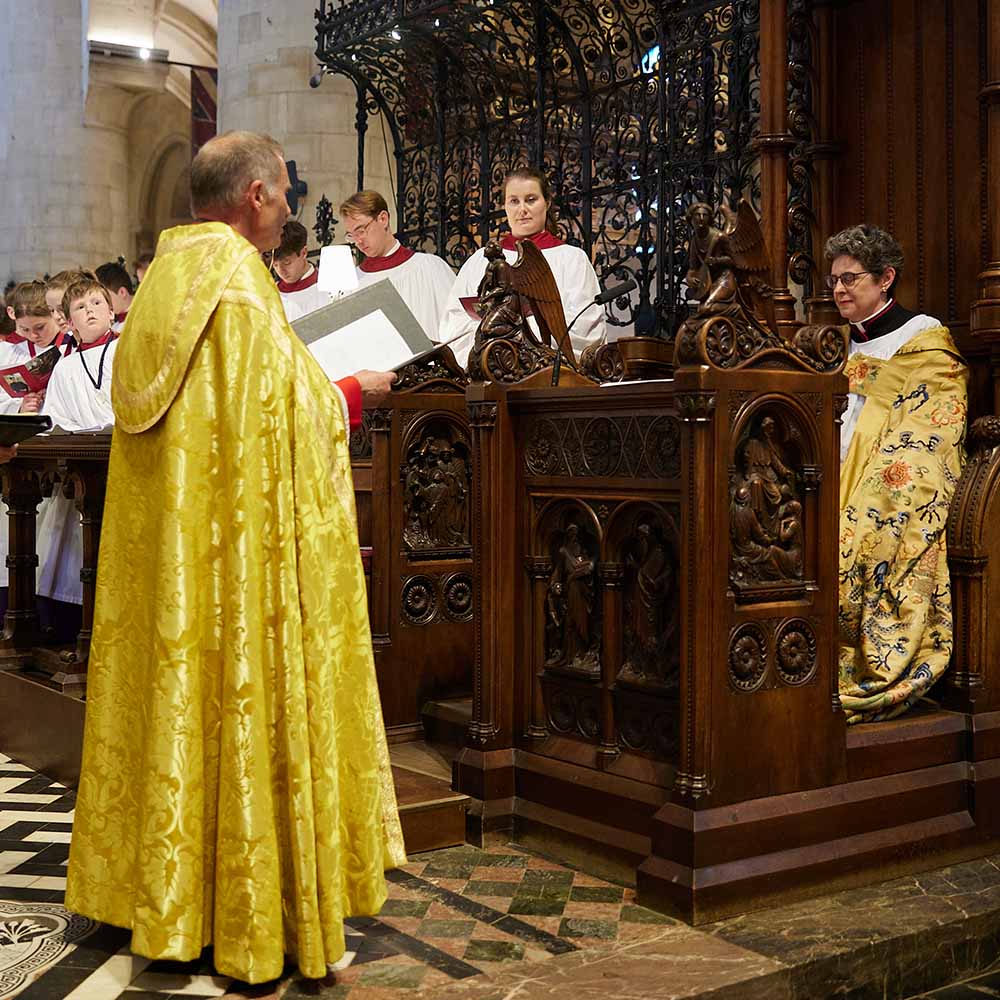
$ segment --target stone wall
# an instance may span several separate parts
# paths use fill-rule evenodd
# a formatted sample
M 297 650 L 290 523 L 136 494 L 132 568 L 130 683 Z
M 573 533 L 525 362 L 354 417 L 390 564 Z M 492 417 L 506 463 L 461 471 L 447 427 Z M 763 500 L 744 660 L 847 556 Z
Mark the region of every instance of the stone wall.
M 7 5 L 7 20 L 0 34 L 0 116 L 5 140 L 0 150 L 0 280 L 23 279 L 91 260 L 93 252 L 104 256 L 125 240 L 125 175 L 123 138 L 104 127 L 104 108 L 97 99 L 92 128 L 85 128 L 84 45 L 87 5 L 85 0 L 38 0 Z
M 308 85 L 316 71 L 314 22 L 315 0 L 232 0 L 221 5 L 219 13 L 219 130 L 246 129 L 269 133 L 284 146 L 287 158 L 296 160 L 299 175 L 310 187 L 299 218 L 311 233 L 315 220 L 315 206 L 324 193 L 335 207 L 357 189 L 356 97 L 353 85 L 344 77 L 326 77 L 318 90 Z M 390 177 L 379 120 L 371 119 L 367 137 L 365 186 L 380 189 L 392 203 Z M 343 227 L 337 226 L 336 239 L 343 240 Z

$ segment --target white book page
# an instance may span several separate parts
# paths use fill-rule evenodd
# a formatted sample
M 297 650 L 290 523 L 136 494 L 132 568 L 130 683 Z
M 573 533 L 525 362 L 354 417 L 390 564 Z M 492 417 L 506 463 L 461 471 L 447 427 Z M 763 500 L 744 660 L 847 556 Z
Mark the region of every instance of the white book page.
M 340 328 L 327 336 L 319 338 L 308 346 L 328 377 L 334 382 L 364 369 L 384 371 L 394 368 L 411 358 L 413 351 L 380 308 L 373 312 Z

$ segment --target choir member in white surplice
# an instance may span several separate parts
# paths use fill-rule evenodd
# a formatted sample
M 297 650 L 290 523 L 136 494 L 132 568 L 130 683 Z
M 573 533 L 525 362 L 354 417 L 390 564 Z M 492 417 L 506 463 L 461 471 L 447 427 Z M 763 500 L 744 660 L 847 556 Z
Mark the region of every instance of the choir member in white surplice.
M 456 275 L 444 260 L 433 254 L 416 252 L 402 245 L 392 231 L 387 203 L 381 194 L 371 189 L 358 192 L 341 204 L 340 213 L 345 225 L 347 239 L 357 247 L 363 257 L 357 271 L 360 288 L 389 279 L 426 334 L 432 340 L 437 341 L 440 322 Z
M 318 287 L 319 270 L 308 260 L 307 253 L 308 232 L 302 224 L 294 220 L 289 220 L 283 225 L 281 245 L 273 253 L 272 268 L 278 278 L 278 289 L 289 323 L 331 303 L 334 297 Z
M 72 603 L 83 599 L 79 571 L 82 554 L 79 521 L 73 503 L 56 490 L 52 496 L 44 498 L 39 506 L 36 528 L 36 548 L 40 566 L 38 592 L 41 596 Z M 16 342 L 3 342 L 0 352 L 0 367 L 9 368 L 24 364 L 51 347 L 59 348 L 63 358 L 73 347 L 73 337 L 53 312 L 48 301 L 48 288 L 44 282 L 32 281 L 19 284 L 8 297 L 8 313 L 15 323 Z M 10 397 L 0 392 L 0 413 L 36 413 L 42 405 L 43 393 L 31 393 L 22 397 Z M 6 559 L 8 549 L 8 536 L 6 530 L 0 536 L 0 587 L 8 586 Z M 57 565 L 76 566 L 75 575 L 71 569 L 66 579 L 54 580 L 54 570 Z M 67 553 L 74 549 L 78 552 L 75 558 Z M 40 608 L 43 615 L 49 610 Z
M 590 259 L 582 249 L 565 244 L 555 235 L 556 225 L 552 212 L 552 195 L 547 179 L 541 172 L 532 168 L 522 168 L 508 174 L 504 183 L 504 206 L 511 231 L 500 240 L 506 258 L 511 264 L 517 260 L 517 241 L 528 238 L 538 246 L 550 267 L 561 297 L 567 325 L 591 302 L 601 289 Z M 450 294 L 440 330 L 439 341 L 444 342 L 459 337 L 449 345 L 461 365 L 466 365 L 480 319 L 475 312 L 479 285 L 486 271 L 487 262 L 484 249 L 480 249 L 469 258 L 460 270 Z M 578 318 L 570 333 L 571 343 L 578 360 L 586 346 L 601 343 L 606 337 L 605 315 L 602 306 L 593 305 Z
M 50 416 L 55 426 L 71 432 L 101 431 L 115 423 L 110 396 L 113 360 L 118 341 L 111 327 L 114 322 L 110 293 L 95 279 L 85 277 L 69 285 L 64 296 L 63 308 L 76 337 L 79 348 L 57 363 L 47 386 L 42 411 Z M 82 543 L 78 513 L 74 503 L 58 495 L 39 515 L 39 565 L 37 591 L 39 595 L 74 604 L 82 603 L 80 572 L 82 561 Z

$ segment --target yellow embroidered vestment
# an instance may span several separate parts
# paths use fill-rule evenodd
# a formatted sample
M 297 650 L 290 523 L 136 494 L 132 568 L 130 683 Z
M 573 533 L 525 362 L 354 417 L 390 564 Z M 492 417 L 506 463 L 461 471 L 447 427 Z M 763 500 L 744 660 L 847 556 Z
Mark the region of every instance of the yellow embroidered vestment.
M 912 337 L 888 361 L 854 353 L 845 368 L 852 392 L 867 397 L 841 470 L 840 580 L 840 693 L 849 722 L 881 720 L 900 714 L 922 697 L 948 668 L 952 649 L 952 612 L 945 529 L 950 501 L 962 470 L 967 404 L 967 370 L 946 328 L 936 326 Z

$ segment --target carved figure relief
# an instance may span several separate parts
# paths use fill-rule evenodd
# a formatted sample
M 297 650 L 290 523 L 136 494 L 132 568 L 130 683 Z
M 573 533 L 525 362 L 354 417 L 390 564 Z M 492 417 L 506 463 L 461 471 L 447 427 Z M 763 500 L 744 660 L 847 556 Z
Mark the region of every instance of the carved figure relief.
M 802 580 L 803 575 L 803 509 L 799 493 L 798 476 L 791 466 L 784 443 L 778 439 L 776 422 L 771 415 L 765 415 L 743 440 L 737 451 L 737 470 L 732 482 L 730 503 L 731 581 L 736 588 L 757 582 Z
M 557 540 L 552 562 L 553 566 L 548 582 L 545 601 L 546 617 L 545 638 L 546 668 L 560 668 L 590 676 L 598 676 L 600 668 L 599 653 L 600 631 L 598 617 L 595 611 L 596 544 L 587 537 L 576 522 L 570 522 Z
M 463 441 L 456 441 L 450 428 L 438 426 L 427 432 L 409 451 L 401 475 L 404 487 L 404 543 L 410 551 L 469 547 L 469 500 L 471 469 L 467 447 Z
M 722 232 L 711 224 L 715 214 L 713 206 L 696 200 L 687 210 L 686 218 L 691 227 L 688 249 L 689 264 L 685 280 L 687 285 L 687 299 L 701 301 L 707 295 L 713 280 L 711 266 L 714 261 L 714 251 Z
M 678 679 L 677 605 L 678 597 L 675 556 L 664 536 L 664 529 L 658 522 L 642 521 L 636 526 L 634 535 L 625 545 L 624 619 L 623 623 L 624 661 L 617 680 L 629 683 L 666 690 L 676 688 Z

